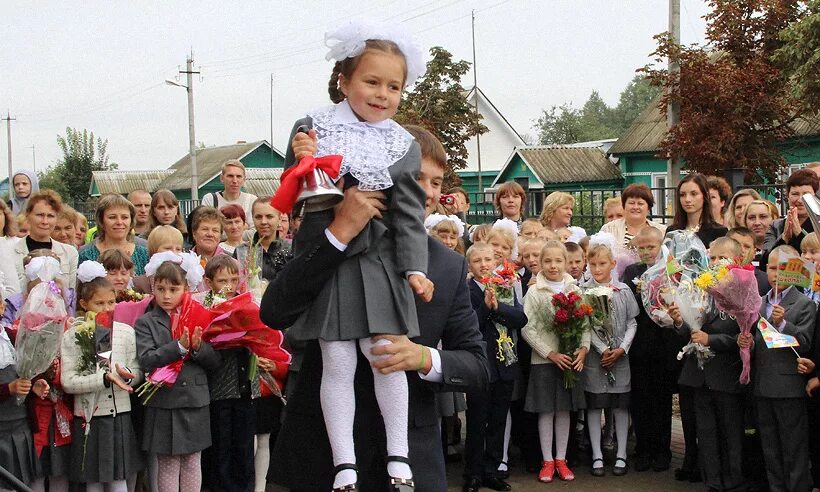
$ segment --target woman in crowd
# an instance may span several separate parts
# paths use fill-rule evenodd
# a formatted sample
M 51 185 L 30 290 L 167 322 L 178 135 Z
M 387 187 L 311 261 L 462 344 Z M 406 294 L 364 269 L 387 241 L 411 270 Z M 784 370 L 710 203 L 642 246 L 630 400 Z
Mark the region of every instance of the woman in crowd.
M 724 212 L 726 209 L 726 203 L 731 193 L 731 187 L 724 177 L 716 176 L 708 176 L 707 180 L 709 195 L 710 208 L 713 220 L 718 224 L 722 225 L 726 225 L 724 221 Z
M 655 222 L 648 219 L 648 215 L 654 204 L 652 193 L 648 186 L 644 184 L 630 184 L 623 191 L 620 198 L 623 209 L 623 217 L 604 224 L 600 231 L 612 234 L 616 240 L 616 245 L 622 245 L 627 246 L 634 237 L 645 227 L 652 227 L 659 230 L 663 234 L 667 226 Z
M 80 249 L 79 259 L 80 263 L 87 260 L 92 260 L 96 261 L 100 254 L 106 250 L 116 248 L 131 259 L 134 264 L 135 274 L 140 275 L 144 274 L 144 268 L 150 258 L 146 247 L 135 243 L 133 232 L 135 220 L 135 213 L 133 205 L 120 194 L 105 194 L 98 202 L 95 214 L 96 222 L 98 226 L 96 238 L 91 242 Z
M 58 214 L 56 223 L 53 231 L 51 235 L 52 239 L 68 245 L 75 246 L 76 248 L 76 211 L 68 205 L 63 205 L 62 211 Z
M 230 204 L 219 209 L 223 217 L 223 227 L 226 239 L 218 245 L 226 254 L 233 255 L 236 248 L 244 244 L 243 235 L 247 227 L 246 222 L 246 215 L 244 209 L 240 206 L 236 204 Z
M 519 228 L 525 218 L 526 196 L 524 189 L 517 183 L 513 181 L 508 181 L 499 186 L 494 198 L 494 205 L 499 214 L 499 218 L 506 218 L 516 222 Z
M 281 214 L 270 205 L 270 197 L 261 197 L 254 201 L 252 208 L 255 232 L 249 245 L 238 246 L 233 256 L 239 260 L 244 274 L 248 273 L 250 259 L 255 257 L 256 267 L 260 268 L 259 275 L 263 279 L 272 280 L 290 256 L 290 248 L 281 240 L 276 239 Z M 252 248 L 255 248 L 254 254 L 250 255 Z
M 769 253 L 778 246 L 786 244 L 800 252 L 800 244 L 803 238 L 814 231 L 812 222 L 809 218 L 808 212 L 802 200 L 804 194 L 815 194 L 820 186 L 817 174 L 808 169 L 802 169 L 792 173 L 788 178 L 785 185 L 785 194 L 788 201 L 789 209 L 784 218 L 773 221 L 766 234 L 764 245 L 764 254 L 761 260 L 761 269 L 764 269 Z
M 13 212 L 16 216 L 25 211 L 29 198 L 35 193 L 39 191 L 39 181 L 37 175 L 32 171 L 25 169 L 17 171 L 13 176 L 11 184 L 13 188 L 11 199 L 8 203 Z
M 774 220 L 779 219 L 779 213 L 776 206 L 771 201 L 756 199 L 744 206 L 742 221 L 750 231 L 754 234 L 755 240 L 755 255 L 753 261 L 754 265 L 758 266 L 760 262 L 765 240 L 766 233 Z
M 206 263 L 215 256 L 225 254 L 219 244 L 223 229 L 223 218 L 219 211 L 215 208 L 207 206 L 199 206 L 191 213 L 191 238 L 192 246 L 191 251 L 200 256 L 202 260 Z
M 753 189 L 741 189 L 734 194 L 729 203 L 726 209 L 724 223 L 729 229 L 741 226 L 749 227 L 744 222 L 744 212 L 747 205 L 754 200 L 760 200 L 761 198 L 757 191 Z
M 57 218 L 63 207 L 62 200 L 58 194 L 51 190 L 42 190 L 30 196 L 26 205 L 25 214 L 27 218 L 28 234 L 25 238 L 18 239 L 14 248 L 14 256 L 12 260 L 17 271 L 18 284 L 18 290 L 27 283 L 24 270 L 23 259 L 32 251 L 38 249 L 47 249 L 52 251 L 60 261 L 61 272 L 58 277 L 67 288 L 74 289 L 76 284 L 76 273 L 78 262 L 78 254 L 74 246 L 52 240 L 51 235 L 57 222 Z
M 149 218 L 149 226 L 146 232 L 142 235 L 146 240 L 151 230 L 160 225 L 170 225 L 178 229 L 183 234 L 183 238 L 187 236 L 187 228 L 179 207 L 179 202 L 173 193 L 166 189 L 161 189 L 154 193 L 151 202 L 151 210 Z
M 569 241 L 577 243 L 582 238 L 586 236 L 586 231 L 580 227 L 570 225 L 573 214 L 573 208 L 575 204 L 575 198 L 568 193 L 557 191 L 552 193 L 545 198 L 540 219 L 545 228 L 551 231 L 556 232 L 563 228 L 569 229 L 570 233 Z
M 678 230 L 688 230 L 694 232 L 707 248 L 712 241 L 726 234 L 727 228 L 715 223 L 710 207 L 708 185 L 706 177 L 702 174 L 692 173 L 681 179 L 676 191 L 676 203 L 674 219 L 671 225 L 667 228 L 667 232 Z

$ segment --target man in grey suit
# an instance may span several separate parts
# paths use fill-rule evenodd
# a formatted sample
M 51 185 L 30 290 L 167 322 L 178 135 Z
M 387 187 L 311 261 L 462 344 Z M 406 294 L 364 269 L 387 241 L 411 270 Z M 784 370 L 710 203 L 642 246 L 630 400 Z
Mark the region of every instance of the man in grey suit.
M 811 482 L 809 473 L 808 430 L 807 407 L 804 376 L 798 373 L 798 366 L 794 352 L 787 348 L 767 348 L 759 330 L 753 330 L 753 392 L 757 413 L 757 424 L 761 438 L 770 490 L 774 492 L 809 490 Z M 776 330 L 796 338 L 799 344 L 797 350 L 803 357 L 810 353 L 816 313 L 815 303 L 793 287 L 778 285 L 772 290 L 764 298 L 760 310 L 760 315 L 770 321 Z M 768 259 L 767 270 L 770 284 L 776 286 L 778 258 L 781 254 L 799 255 L 790 247 L 785 245 L 774 248 Z M 740 337 L 738 345 L 749 346 L 751 337 Z
M 467 272 L 465 260 L 433 239 L 428 239 L 428 276 L 436 286 L 431 303 L 417 302 L 420 336 L 412 340 L 404 336 L 387 336 L 393 343 L 373 349 L 375 354 L 389 356 L 373 365 L 384 372 L 407 371 L 410 394 L 408 433 L 411 463 L 417 490 L 446 492 L 446 477 L 434 391 L 465 391 L 486 386 L 489 376 L 483 341 L 464 280 Z M 270 285 L 262 300 L 262 319 L 267 325 L 281 329 L 290 326 L 299 317 L 346 256 L 339 246 L 349 244 L 373 217 L 379 218 L 384 208 L 382 192 L 363 192 L 353 187 L 345 191 L 345 199 L 336 209 L 334 218 L 319 241 L 303 248 Z M 330 490 L 334 474 L 332 461 L 319 400 L 319 388 L 322 370 L 321 355 L 316 342 L 310 342 L 305 349 L 297 384 L 289 400 L 285 419 L 274 451 L 273 472 L 278 482 L 294 490 Z M 356 375 L 356 413 L 354 426 L 360 491 L 386 489 L 388 482 L 384 464 L 385 452 L 384 429 L 373 393 L 372 373 L 365 358 L 360 355 Z M 434 137 L 423 129 L 407 128 L 421 145 L 422 163 L 418 181 L 426 193 L 426 212 L 430 213 L 439 201 L 446 157 L 436 140 L 439 151 L 435 153 Z M 440 341 L 442 350 L 435 348 Z

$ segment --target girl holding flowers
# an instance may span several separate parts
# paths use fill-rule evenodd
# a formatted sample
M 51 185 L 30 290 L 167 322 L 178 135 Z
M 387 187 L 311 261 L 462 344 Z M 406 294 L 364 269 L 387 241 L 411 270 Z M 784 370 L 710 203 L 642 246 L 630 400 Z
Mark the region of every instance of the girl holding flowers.
M 592 347 L 587 357 L 583 375 L 587 409 L 586 414 L 593 458 L 591 473 L 595 476 L 605 475 L 601 441 L 601 414 L 604 409 L 613 409 L 617 444 L 617 451 L 613 475 L 620 476 L 627 473 L 626 451 L 629 421 L 629 397 L 631 377 L 627 355 L 637 328 L 636 318 L 640 311 L 635 298 L 627 285 L 614 279 L 613 274 L 616 264 L 612 250 L 616 239 L 606 232 L 592 236 L 588 253 L 588 264 L 592 277 L 585 285 L 585 296 L 595 310 L 592 321 L 591 343 Z
M 574 480 L 574 475 L 567 465 L 566 452 L 570 429 L 570 412 L 585 408 L 582 384 L 576 384 L 577 374 L 583 370 L 585 360 L 590 344 L 589 322 L 587 318 L 592 309 L 581 301 L 581 292 L 570 275 L 566 274 L 567 252 L 562 243 L 552 240 L 546 243 L 541 252 L 541 270 L 537 277 L 535 285 L 530 288 L 525 299 L 524 308 L 528 321 L 521 334 L 532 348 L 532 363 L 525 405 L 525 411 L 539 413 L 538 428 L 543 457 L 542 467 L 538 479 L 542 482 L 551 482 L 556 472 L 561 480 Z M 553 456 L 553 436 L 557 445 Z
M 102 264 L 89 259 L 78 268 L 79 287 L 78 291 L 79 305 L 86 314 L 85 319 L 78 320 L 64 335 L 62 343 L 62 383 L 66 392 L 74 395 L 74 438 L 72 442 L 72 455 L 71 480 L 86 483 L 86 490 L 93 492 L 112 491 L 128 491 L 127 481 L 134 478 L 137 472 L 144 468 L 144 460 L 138 445 L 130 414 L 131 408 L 130 395 L 142 378 L 137 356 L 135 336 L 132 326 L 112 321 L 113 310 L 116 303 L 114 286 L 106 278 L 107 273 Z

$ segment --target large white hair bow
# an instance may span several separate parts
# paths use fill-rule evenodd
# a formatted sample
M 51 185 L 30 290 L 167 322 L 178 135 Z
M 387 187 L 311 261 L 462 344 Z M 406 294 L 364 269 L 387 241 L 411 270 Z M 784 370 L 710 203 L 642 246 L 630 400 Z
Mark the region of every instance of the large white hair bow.
M 25 268 L 25 274 L 29 281 L 33 281 L 37 279 L 41 280 L 43 282 L 49 282 L 53 280 L 59 275 L 61 270 L 59 260 L 51 256 L 40 256 L 32 259 Z
M 514 221 L 507 218 L 499 219 L 494 222 L 492 228 L 497 229 L 505 230 L 509 232 L 513 238 L 513 245 L 511 255 L 511 259 L 515 262 L 518 258 L 518 237 L 519 231 L 518 224 Z
M 454 223 L 457 230 L 458 237 L 462 237 L 464 233 L 464 224 L 458 216 L 454 215 L 447 215 L 435 213 L 431 214 L 425 219 L 424 224 L 429 233 L 434 228 L 440 223 L 444 221 L 450 221 Z
M 366 40 L 385 40 L 394 42 L 404 56 L 407 70 L 405 86 L 411 86 L 426 70 L 425 53 L 416 43 L 411 34 L 405 27 L 398 24 L 386 23 L 377 23 L 370 20 L 358 19 L 349 21 L 338 28 L 325 34 L 325 43 L 329 50 L 326 56 L 327 60 L 341 61 L 347 58 L 355 57 L 364 52 Z
M 608 232 L 599 232 L 592 235 L 589 240 L 588 248 L 598 245 L 603 245 L 607 247 L 610 251 L 614 253 L 618 247 L 616 239 L 614 235 Z
M 103 265 L 96 261 L 89 261 L 91 260 L 81 263 L 77 270 L 77 279 L 84 283 L 90 282 L 96 278 L 103 278 L 107 276 L 107 272 Z
M 158 268 L 164 263 L 168 261 L 178 264 L 186 273 L 186 281 L 190 289 L 195 289 L 201 282 L 204 275 L 204 269 L 200 262 L 200 256 L 194 253 L 186 252 L 178 254 L 170 251 L 157 253 L 152 256 L 145 268 L 145 274 L 150 277 L 154 276 Z

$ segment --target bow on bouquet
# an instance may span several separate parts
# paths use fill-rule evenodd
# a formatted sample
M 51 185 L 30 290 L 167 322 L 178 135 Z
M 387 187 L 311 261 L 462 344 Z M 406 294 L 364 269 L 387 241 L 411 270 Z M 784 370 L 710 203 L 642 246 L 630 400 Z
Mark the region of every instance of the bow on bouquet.
M 46 372 L 51 366 L 58 354 L 67 317 L 67 313 L 64 301 L 59 287 L 53 280 L 38 284 L 31 290 L 22 308 L 19 323 L 15 346 L 17 357 L 16 369 L 19 377 L 30 380 L 39 374 Z M 24 401 L 25 397 L 17 396 L 16 401 L 18 405 Z
M 729 260 L 721 261 L 695 279 L 695 285 L 712 296 L 716 308 L 736 319 L 742 334 L 749 334 L 760 317 L 759 312 L 762 300 L 758 294 L 757 283 L 754 272 L 754 266 L 750 264 L 744 265 L 741 258 L 737 258 L 733 261 Z M 743 364 L 743 368 L 739 380 L 740 384 L 748 384 L 750 380 L 750 348 L 740 348 L 740 356 Z
M 519 276 L 513 264 L 507 260 L 504 260 L 503 265 L 489 276 L 481 278 L 479 282 L 485 286 L 485 289 L 491 289 L 494 293 L 499 303 L 503 303 L 509 305 L 514 305 L 514 286 L 519 280 Z M 518 361 L 514 343 L 506 327 L 498 323 L 494 323 L 498 333 L 497 344 L 497 351 L 496 358 L 506 366 L 510 366 Z
M 611 350 L 617 347 L 617 343 L 611 318 L 612 306 L 613 288 L 606 286 L 596 286 L 585 290 L 584 295 L 585 301 L 592 307 L 592 313 L 590 317 L 591 327 L 596 336 Z M 606 373 L 607 380 L 610 385 L 614 385 L 616 381 L 614 373 L 607 368 Z
M 283 337 L 280 331 L 270 329 L 260 321 L 259 308 L 255 303 L 250 291 L 208 308 L 193 299 L 190 294 L 186 294 L 181 304 L 179 312 L 171 317 L 171 337 L 178 340 L 186 330 L 191 334 L 198 327 L 202 327 L 202 340 L 212 345 L 214 349 L 245 347 L 257 356 L 269 359 L 284 367 L 285 373 L 290 362 L 290 355 L 282 347 Z M 138 390 L 138 395 L 144 396 L 144 404 L 163 386 L 172 386 L 178 377 L 184 362 L 191 355 L 187 354 L 182 358 L 163 367 L 154 370 Z M 276 390 L 281 396 L 281 389 L 277 385 Z
M 577 292 L 569 292 L 568 294 L 560 293 L 553 295 L 549 306 L 541 306 L 536 310 L 542 318 L 536 322 L 548 332 L 555 334 L 559 341 L 559 352 L 573 357 L 581 347 L 582 339 L 585 332 L 589 327 L 589 318 L 593 313 L 592 307 L 583 301 L 582 297 Z M 571 367 L 563 371 L 563 382 L 566 389 L 574 388 L 579 378 L 575 370 Z

